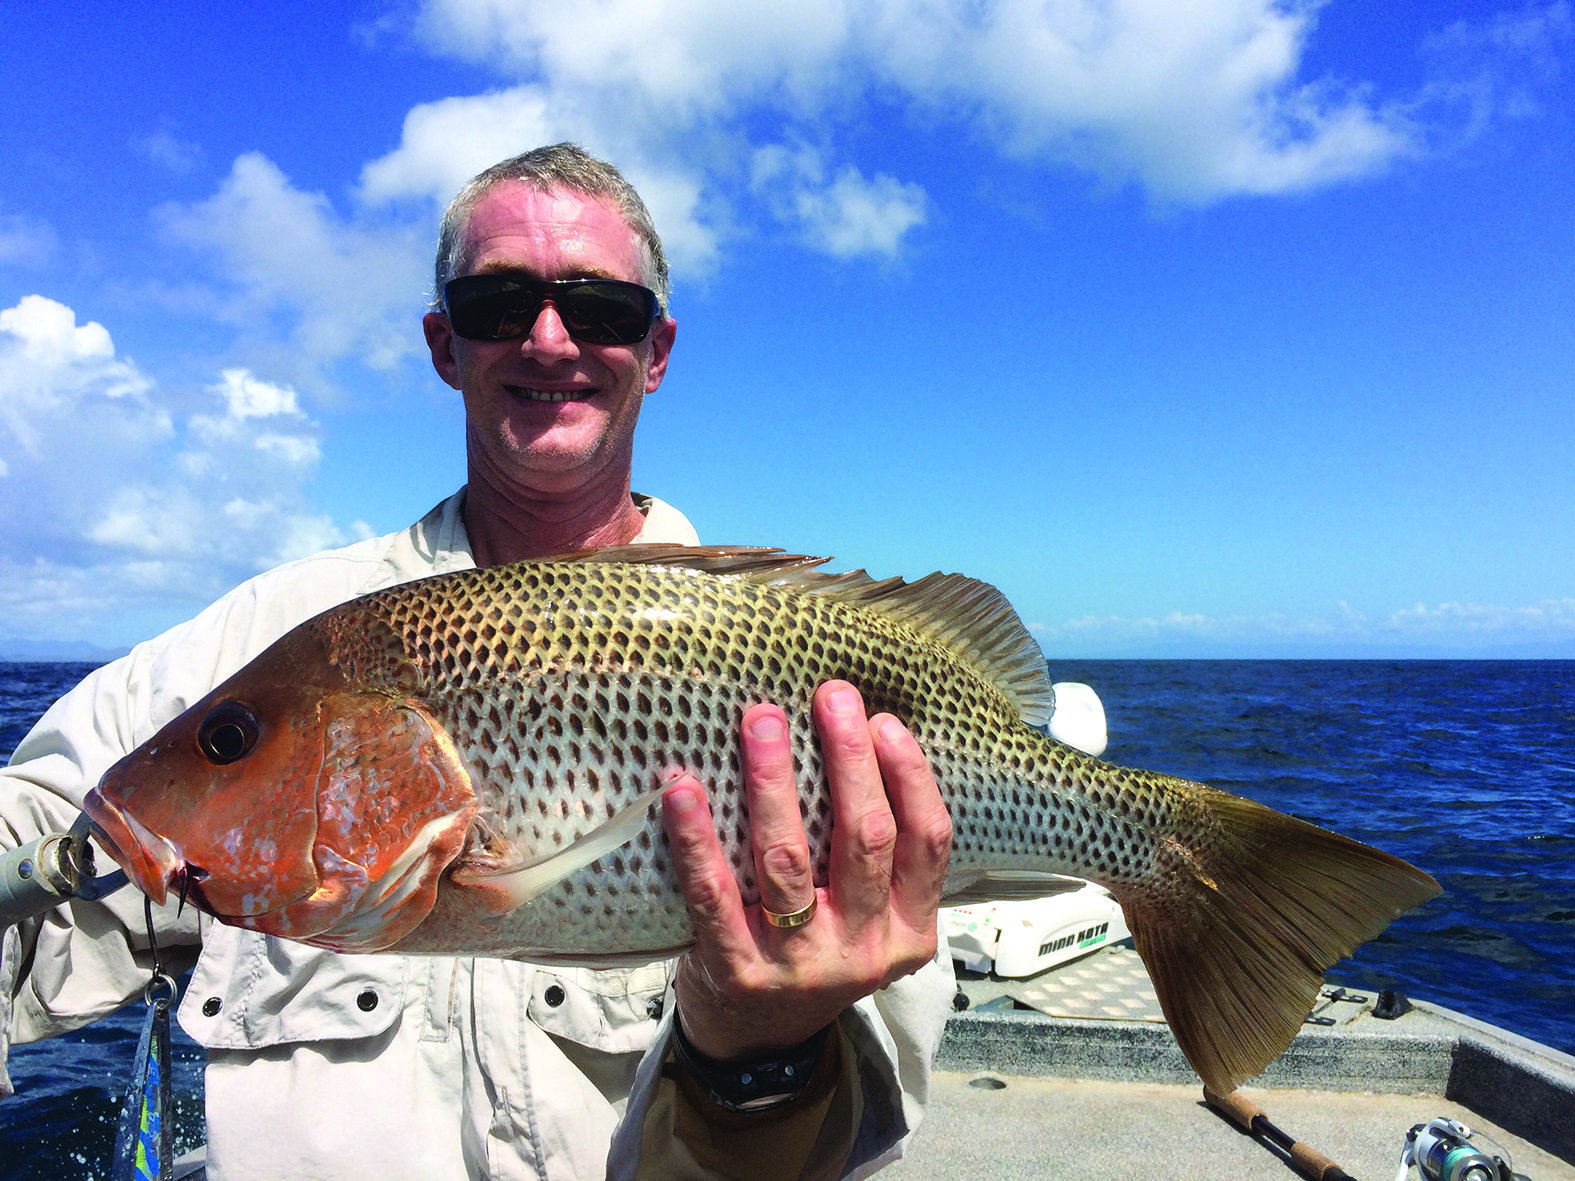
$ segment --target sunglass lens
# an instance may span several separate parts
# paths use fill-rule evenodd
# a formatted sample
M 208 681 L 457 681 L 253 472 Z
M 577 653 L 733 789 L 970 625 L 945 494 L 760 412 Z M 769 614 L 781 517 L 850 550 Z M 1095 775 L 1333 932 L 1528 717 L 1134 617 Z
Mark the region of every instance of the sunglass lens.
M 570 333 L 576 337 L 591 343 L 614 344 L 631 344 L 644 339 L 649 330 L 654 311 L 647 290 L 632 284 L 598 282 L 567 288 L 555 296 L 556 304 Z
M 445 301 L 452 329 L 462 338 L 474 340 L 501 340 L 529 333 L 541 305 L 540 294 L 522 290 L 516 284 L 502 283 L 489 276 L 469 276 L 451 282 L 445 289 Z

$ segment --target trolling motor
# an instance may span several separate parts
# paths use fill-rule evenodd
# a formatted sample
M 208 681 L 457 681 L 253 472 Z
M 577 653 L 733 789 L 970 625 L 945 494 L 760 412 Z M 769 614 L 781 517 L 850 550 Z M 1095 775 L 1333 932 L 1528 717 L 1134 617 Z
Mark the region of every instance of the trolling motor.
M 127 884 L 126 873 L 121 869 L 96 877 L 95 854 L 89 839 L 93 827 L 84 813 L 67 832 L 50 833 L 0 854 L 0 930 L 73 899 L 95 901 Z
M 1397 1181 L 1405 1181 L 1413 1163 L 1426 1181 L 1524 1181 L 1523 1175 L 1514 1172 L 1507 1156 L 1499 1145 L 1461 1123 L 1444 1117 L 1437 1117 L 1425 1124 L 1417 1124 L 1411 1128 L 1402 1147 Z M 1489 1155 L 1471 1142 L 1478 1136 L 1492 1144 L 1499 1154 Z

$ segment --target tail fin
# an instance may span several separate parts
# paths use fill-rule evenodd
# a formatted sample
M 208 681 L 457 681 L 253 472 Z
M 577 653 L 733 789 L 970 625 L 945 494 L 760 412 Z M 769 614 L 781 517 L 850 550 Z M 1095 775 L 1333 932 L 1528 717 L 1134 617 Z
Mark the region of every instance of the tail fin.
M 1186 839 L 1169 843 L 1169 869 L 1156 888 L 1130 887 L 1116 892 L 1164 1013 L 1181 1049 L 1208 1086 L 1224 1095 L 1259 1073 L 1290 1044 L 1316 999 L 1324 972 L 1406 910 L 1440 893 L 1439 884 L 1424 872 L 1393 856 L 1238 797 L 1188 783 L 1181 792 L 1197 819 L 1184 827 Z

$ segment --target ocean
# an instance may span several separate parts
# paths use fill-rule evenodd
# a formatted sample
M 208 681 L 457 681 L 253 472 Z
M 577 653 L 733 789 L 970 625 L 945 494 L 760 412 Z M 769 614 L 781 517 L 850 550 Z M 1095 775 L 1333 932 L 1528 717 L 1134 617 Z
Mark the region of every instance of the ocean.
M 1120 660 L 1053 662 L 1055 679 L 1085 681 L 1105 702 L 1111 738 L 1107 760 L 1198 779 L 1391 851 L 1431 872 L 1445 888 L 1441 896 L 1406 915 L 1329 974 L 1336 982 L 1363 989 L 1393 988 L 1575 1054 L 1575 661 L 1299 661 Z M 13 1047 L 9 1065 L 18 1094 L 0 1103 L 0 1157 L 6 1177 L 61 1181 L 104 1177 L 120 1088 L 130 1074 L 144 1007 L 138 1002 L 92 1027 L 39 1045 Z M 93 666 L 64 664 L 0 664 L 0 759 L 8 754 L 47 705 Z M 201 1050 L 176 1030 L 177 1135 L 187 1145 L 201 1138 Z

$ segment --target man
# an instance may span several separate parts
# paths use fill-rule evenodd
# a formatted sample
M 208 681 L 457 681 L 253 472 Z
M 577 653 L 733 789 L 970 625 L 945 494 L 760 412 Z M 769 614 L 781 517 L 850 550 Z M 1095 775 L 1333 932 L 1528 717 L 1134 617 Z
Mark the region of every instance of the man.
M 831 882 L 815 889 L 781 709 L 763 704 L 744 714 L 741 736 L 761 905 L 745 908 L 708 813 L 706 786 L 687 774 L 666 788 L 662 810 L 697 941 L 679 961 L 600 973 L 485 959 L 337 955 L 169 911 L 156 919 L 167 962 L 201 951 L 179 1020 L 207 1050 L 209 1173 L 214 1177 L 832 1177 L 868 1169 L 898 1153 L 922 1112 L 931 1058 L 954 991 L 948 960 L 937 955 L 936 910 L 951 838 L 946 811 L 917 744 L 891 717 L 868 718 L 853 687 L 833 682 L 818 691 L 813 708 L 835 802 Z M 694 530 L 674 508 L 630 492 L 633 436 L 643 397 L 660 387 L 675 336 L 662 248 L 640 199 L 612 167 L 563 144 L 501 163 L 465 187 L 445 216 L 437 263 L 437 301 L 423 323 L 436 372 L 465 398 L 468 485 L 408 530 L 278 568 L 236 589 L 201 615 L 95 673 L 47 712 L 0 778 L 0 844 L 70 825 L 82 796 L 111 763 L 301 620 L 350 597 L 426 574 L 633 541 L 695 542 Z M 150 964 L 140 899 L 127 890 L 99 904 L 76 903 L 7 932 L 0 964 L 0 1018 L 18 1041 L 51 1035 L 109 1012 L 142 990 Z

